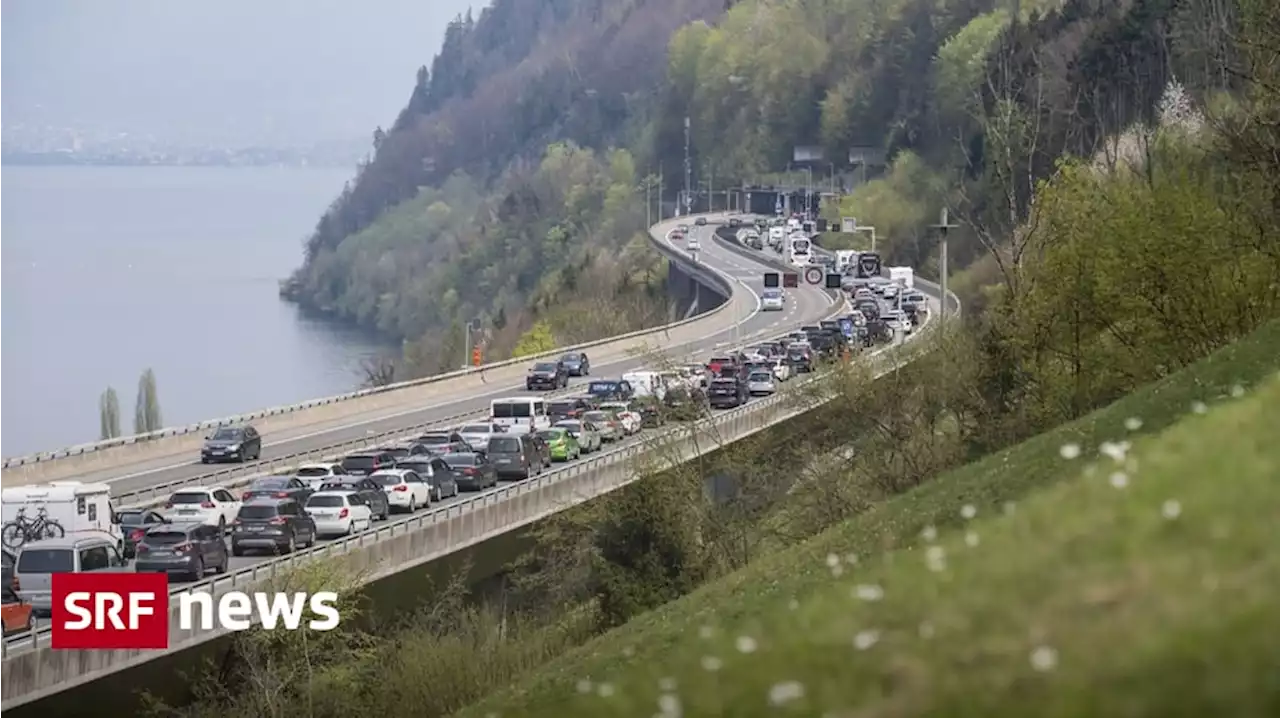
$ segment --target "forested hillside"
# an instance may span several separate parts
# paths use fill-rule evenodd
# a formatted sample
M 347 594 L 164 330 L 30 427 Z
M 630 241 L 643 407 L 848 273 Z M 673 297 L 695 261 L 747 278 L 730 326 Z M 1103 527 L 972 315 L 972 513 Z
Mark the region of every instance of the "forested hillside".
M 667 38 L 685 23 L 723 11 L 723 0 L 497 0 L 474 19 L 469 15 L 450 24 L 442 47 L 429 67 L 420 67 L 408 103 L 390 128 L 375 131 L 373 156 L 324 215 L 306 245 L 305 263 L 291 281 L 291 294 L 304 304 L 410 340 L 409 370 L 423 373 L 461 364 L 463 324 L 478 319 L 490 335 L 489 356 L 508 354 L 536 320 L 545 322 L 523 348 L 615 333 L 666 320 L 664 268 L 652 252 L 636 250 L 646 215 L 644 182 L 650 170 L 620 148 L 637 144 L 651 96 L 663 82 Z M 597 312 L 584 315 L 584 297 Z

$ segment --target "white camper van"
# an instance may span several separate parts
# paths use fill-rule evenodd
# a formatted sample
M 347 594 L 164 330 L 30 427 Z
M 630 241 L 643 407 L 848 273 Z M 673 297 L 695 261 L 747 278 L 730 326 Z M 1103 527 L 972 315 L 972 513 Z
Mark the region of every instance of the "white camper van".
M 912 267 L 904 266 L 888 267 L 890 280 L 897 283 L 907 290 L 914 290 L 914 273 Z
M 94 533 L 107 536 L 122 544 L 123 534 L 119 525 L 114 522 L 114 510 L 110 501 L 110 487 L 104 483 L 84 483 L 76 481 L 56 481 L 44 485 L 4 488 L 0 495 L 0 538 L 9 550 L 16 550 L 28 539 L 51 538 L 84 533 Z M 33 527 L 41 522 L 47 527 L 42 530 Z M 40 535 L 30 535 L 33 530 Z

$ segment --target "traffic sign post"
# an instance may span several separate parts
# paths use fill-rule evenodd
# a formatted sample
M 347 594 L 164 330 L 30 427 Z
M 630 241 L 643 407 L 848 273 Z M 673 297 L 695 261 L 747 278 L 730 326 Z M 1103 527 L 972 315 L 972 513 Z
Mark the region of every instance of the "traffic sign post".
M 805 278 L 806 282 L 812 285 L 816 285 L 824 282 L 825 278 L 825 273 L 821 267 L 810 267 L 805 270 Z

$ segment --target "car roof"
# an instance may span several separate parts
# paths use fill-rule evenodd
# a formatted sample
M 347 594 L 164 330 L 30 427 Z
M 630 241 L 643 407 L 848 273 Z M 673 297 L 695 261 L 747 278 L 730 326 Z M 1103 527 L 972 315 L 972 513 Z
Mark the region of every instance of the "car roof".
M 74 535 L 24 542 L 19 549 L 19 553 L 28 549 L 74 549 L 86 544 L 114 544 L 115 540 L 103 531 L 102 535 L 97 535 L 82 533 Z
M 313 493 L 308 499 L 309 502 L 311 498 L 314 498 L 320 496 L 330 496 L 346 498 L 347 497 L 354 492 L 342 490 L 324 490 Z
M 242 506 L 251 505 L 275 505 L 295 501 L 291 498 L 280 498 L 263 496 L 261 497 L 253 497 L 248 500 L 243 502 Z
M 344 458 L 361 457 L 376 457 L 386 452 L 382 450 L 364 450 L 362 451 L 356 451 L 346 454 Z
M 388 475 L 403 478 L 405 474 L 411 471 L 410 469 L 396 468 L 379 470 L 369 475 L 370 477 L 379 476 L 386 476 Z
M 193 487 L 185 487 L 176 489 L 173 493 L 174 495 L 188 493 L 207 493 L 219 490 L 225 490 L 225 488 L 221 486 L 195 486 Z
M 158 530 L 162 531 L 171 531 L 176 530 L 185 532 L 189 532 L 194 529 L 205 524 L 198 521 L 177 521 L 161 524 L 155 524 L 146 528 L 146 535 Z

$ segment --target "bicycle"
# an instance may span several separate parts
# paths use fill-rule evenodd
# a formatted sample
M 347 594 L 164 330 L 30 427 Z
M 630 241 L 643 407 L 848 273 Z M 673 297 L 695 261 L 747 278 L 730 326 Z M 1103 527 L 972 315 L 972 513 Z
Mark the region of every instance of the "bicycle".
M 55 520 L 48 519 L 45 507 L 38 508 L 36 519 L 26 518 L 25 507 L 19 509 L 14 519 L 4 524 L 0 531 L 0 541 L 5 547 L 15 551 L 27 542 L 50 538 L 59 538 L 65 536 L 65 529 Z

